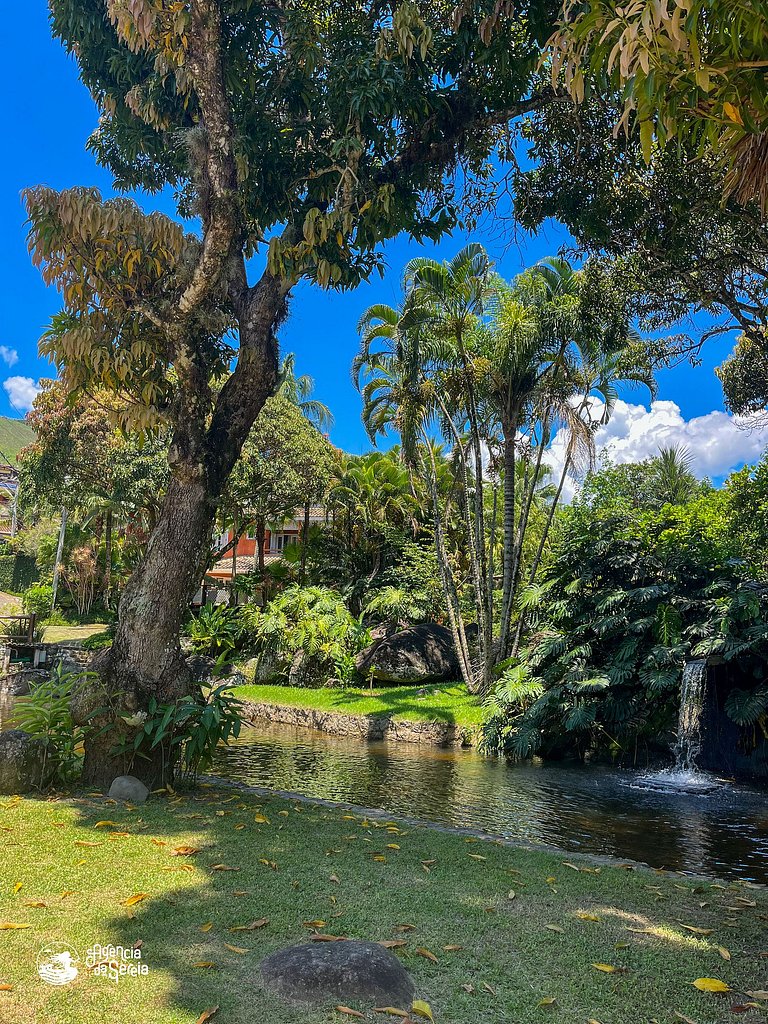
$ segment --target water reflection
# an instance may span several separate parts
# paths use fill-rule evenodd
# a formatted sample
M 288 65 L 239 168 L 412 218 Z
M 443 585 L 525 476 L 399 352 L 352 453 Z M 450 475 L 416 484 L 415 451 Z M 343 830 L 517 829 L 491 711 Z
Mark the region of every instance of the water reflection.
M 500 760 L 481 757 L 473 752 L 338 739 L 308 730 L 266 725 L 244 729 L 238 741 L 220 749 L 211 773 L 248 783 L 366 806 L 443 823 L 477 828 L 507 838 L 555 845 L 565 850 L 597 853 L 642 860 L 656 867 L 704 872 L 768 883 L 768 804 L 765 793 L 745 787 L 725 786 L 712 795 L 694 796 L 632 789 L 634 774 L 605 768 L 532 764 L 511 766 Z

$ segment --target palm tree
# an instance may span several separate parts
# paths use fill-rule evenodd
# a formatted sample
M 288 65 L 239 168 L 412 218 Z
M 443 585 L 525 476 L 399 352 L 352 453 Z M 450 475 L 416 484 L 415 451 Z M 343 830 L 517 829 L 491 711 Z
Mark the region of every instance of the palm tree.
M 697 490 L 698 483 L 691 469 L 693 457 L 686 447 L 680 445 L 659 447 L 659 454 L 653 459 L 658 500 L 660 504 L 668 503 L 674 505 L 683 504 L 691 499 Z
M 606 303 L 598 309 L 589 308 L 582 286 L 582 274 L 563 259 L 550 259 L 522 274 L 510 286 L 492 275 L 490 260 L 481 246 L 471 244 L 447 264 L 422 258 L 410 262 L 404 273 L 405 297 L 401 308 L 374 306 L 361 319 L 362 345 L 353 369 L 364 397 L 364 419 L 373 440 L 391 427 L 399 431 L 410 458 L 418 451 L 422 473 L 430 486 L 439 559 L 450 607 L 458 620 L 453 634 L 460 656 L 466 647 L 459 606 L 449 598 L 456 589 L 448 563 L 446 505 L 434 483 L 437 467 L 429 436 L 438 425 L 448 441 L 461 485 L 459 505 L 465 526 L 464 539 L 479 632 L 479 661 L 469 673 L 472 687 L 489 688 L 494 664 L 508 656 L 513 645 L 511 626 L 515 597 L 522 580 L 524 554 L 533 510 L 542 504 L 546 451 L 556 431 L 568 432 L 568 464 L 594 458 L 594 425 L 585 414 L 590 393 L 604 393 L 606 416 L 616 396 L 609 390 L 613 378 L 625 371 L 624 347 L 635 337 L 626 318 Z M 498 470 L 502 471 L 503 505 L 501 540 L 502 581 L 500 615 L 494 610 Z M 554 493 L 533 562 L 538 564 L 564 483 L 562 478 Z M 482 462 L 486 453 L 491 454 L 488 472 Z M 491 480 L 490 511 L 485 497 Z
M 304 374 L 296 376 L 295 369 L 296 358 L 294 353 L 287 353 L 279 368 L 275 396 L 283 398 L 297 406 L 308 420 L 319 430 L 326 431 L 333 425 L 333 416 L 329 408 L 324 403 L 311 397 L 314 387 L 314 380 L 310 375 Z

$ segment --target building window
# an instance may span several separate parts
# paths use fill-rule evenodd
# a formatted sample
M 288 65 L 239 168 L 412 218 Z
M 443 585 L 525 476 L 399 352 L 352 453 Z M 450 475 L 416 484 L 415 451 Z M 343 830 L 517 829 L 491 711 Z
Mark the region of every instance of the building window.
M 276 533 L 271 536 L 270 547 L 270 551 L 275 552 L 281 552 L 290 545 L 297 543 L 298 538 L 297 534 Z

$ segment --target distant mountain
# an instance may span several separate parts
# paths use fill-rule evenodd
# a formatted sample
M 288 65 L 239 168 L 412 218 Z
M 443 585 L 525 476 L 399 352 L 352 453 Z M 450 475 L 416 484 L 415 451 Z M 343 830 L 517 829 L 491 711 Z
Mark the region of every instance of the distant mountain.
M 24 420 L 0 416 L 0 465 L 17 465 L 17 457 L 20 450 L 35 440 L 35 434 L 31 426 Z

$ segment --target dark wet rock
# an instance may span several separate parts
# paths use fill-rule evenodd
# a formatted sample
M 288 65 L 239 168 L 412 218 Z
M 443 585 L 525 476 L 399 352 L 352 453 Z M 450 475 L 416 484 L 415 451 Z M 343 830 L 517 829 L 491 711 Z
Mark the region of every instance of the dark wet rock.
M 123 775 L 114 779 L 109 790 L 108 795 L 112 799 L 125 801 L 136 804 L 145 802 L 149 794 L 149 790 L 146 785 L 138 779 L 129 775 Z
M 41 741 L 18 729 L 14 729 L 0 732 L 0 794 L 24 794 L 40 788 L 45 784 L 46 767 L 45 748 Z
M 459 668 L 450 630 L 438 623 L 424 623 L 391 633 L 374 642 L 356 658 L 356 669 L 366 680 L 372 677 L 375 681 L 403 684 L 459 678 Z
M 414 984 L 408 972 L 394 955 L 377 943 L 352 940 L 332 942 L 299 944 L 273 953 L 261 963 L 261 973 L 265 988 L 292 1003 L 311 1005 L 360 1003 L 395 1007 L 409 1012 L 415 993 Z

